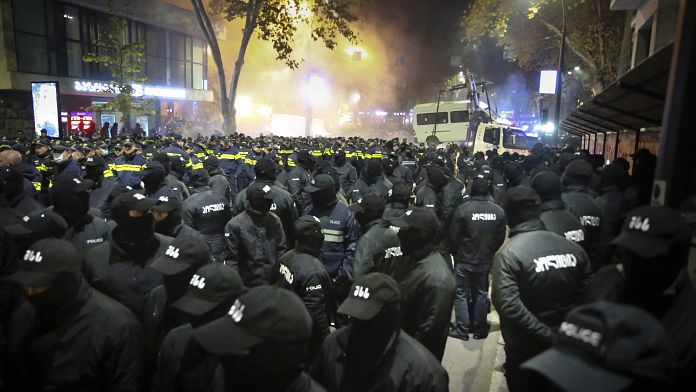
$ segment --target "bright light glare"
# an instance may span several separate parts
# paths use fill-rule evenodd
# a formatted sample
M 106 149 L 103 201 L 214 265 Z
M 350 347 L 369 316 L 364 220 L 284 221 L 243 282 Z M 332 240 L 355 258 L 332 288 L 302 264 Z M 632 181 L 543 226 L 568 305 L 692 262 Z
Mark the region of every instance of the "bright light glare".
M 376 116 L 382 117 L 387 115 L 388 113 L 386 111 L 380 110 L 376 110 L 374 113 L 375 117 Z
M 540 82 L 539 93 L 544 94 L 555 94 L 556 90 L 556 81 L 557 75 L 556 71 L 545 70 L 540 72 Z
M 237 116 L 243 117 L 247 117 L 253 115 L 253 104 L 252 99 L 248 96 L 243 96 L 241 95 L 236 97 L 234 106 L 236 110 Z
M 356 46 L 352 46 L 347 48 L 345 52 L 349 56 L 353 57 L 357 54 L 355 53 L 360 53 L 361 60 L 367 58 L 367 52 L 361 47 Z
M 330 94 L 328 85 L 326 81 L 323 77 L 316 75 L 311 75 L 308 80 L 305 87 L 305 93 L 306 97 L 309 101 L 312 106 L 322 106 L 328 101 Z
M 488 109 L 488 105 L 484 102 L 480 101 L 482 102 L 479 102 L 479 107 L 484 110 L 487 109 Z
M 303 19 L 307 19 L 311 17 L 312 13 L 307 4 L 303 1 L 300 5 L 298 9 L 293 1 L 288 6 L 288 13 L 294 18 Z
M 355 92 L 351 94 L 351 101 L 353 104 L 357 104 L 361 100 L 361 96 L 359 93 Z
M 575 66 L 574 69 L 576 71 L 580 71 L 580 67 L 579 66 Z
M 553 132 L 555 128 L 554 123 L 550 122 L 546 122 L 548 123 L 542 124 L 539 129 L 546 133 L 551 133 Z
M 511 126 L 513 123 L 507 119 L 500 117 L 495 120 L 495 122 L 502 125 Z
M 260 116 L 265 117 L 269 117 L 272 115 L 273 111 L 272 107 L 271 107 L 267 105 L 260 105 L 257 111 Z

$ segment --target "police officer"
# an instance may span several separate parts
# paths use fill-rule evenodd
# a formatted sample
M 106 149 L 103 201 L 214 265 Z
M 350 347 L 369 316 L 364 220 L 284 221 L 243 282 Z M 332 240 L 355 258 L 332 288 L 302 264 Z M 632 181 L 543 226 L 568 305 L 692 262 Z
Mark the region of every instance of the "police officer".
M 329 391 L 448 391 L 448 374 L 434 356 L 422 344 L 400 329 L 399 323 L 400 301 L 399 285 L 389 276 L 379 273 L 369 273 L 359 277 L 351 287 L 349 297 L 340 305 L 339 312 L 351 317 L 350 324 L 337 330 L 327 338 L 311 370 L 311 375 Z
M 467 341 L 469 332 L 473 332 L 474 339 L 483 339 L 487 337 L 489 328 L 486 318 L 488 311 L 488 290 L 489 274 L 494 254 L 505 241 L 506 225 L 505 214 L 501 208 L 489 200 L 490 194 L 490 185 L 487 180 L 478 178 L 472 181 L 470 189 L 471 197 L 467 202 L 459 206 L 453 216 L 448 234 L 449 242 L 449 247 L 454 255 L 457 292 L 455 303 L 456 328 L 450 330 L 449 336 Z M 473 314 L 469 314 L 469 302 L 473 303 Z
M 154 161 L 152 162 L 148 162 L 143 168 L 141 173 L 144 190 L 145 195 L 156 200 L 161 196 L 184 199 L 180 191 L 172 189 L 165 181 L 167 174 L 165 168 L 158 162 Z
M 562 187 L 560 177 L 551 171 L 544 171 L 535 175 L 532 179 L 532 187 L 539 195 L 542 201 L 540 218 L 543 223 L 546 230 L 554 232 L 582 246 L 586 245 L 584 229 L 577 218 L 567 211 L 565 203 L 561 197 Z
M 359 227 L 352 212 L 348 210 L 347 206 L 336 199 L 335 186 L 334 180 L 328 174 L 322 174 L 315 177 L 306 189 L 311 198 L 311 205 L 305 209 L 305 214 L 316 216 L 321 220 L 324 237 L 324 242 L 322 247 L 323 261 L 327 271 L 332 278 L 336 277 L 341 266 L 352 265 L 356 245 L 359 235 Z
M 114 185 L 115 180 L 112 172 L 108 167 L 103 157 L 97 155 L 86 158 L 83 165 L 85 172 L 84 178 L 93 182 L 89 195 L 89 206 L 100 211 L 105 208 L 109 207 L 104 205 Z
M 191 341 L 194 329 L 226 315 L 229 309 L 244 289 L 240 275 L 232 267 L 219 263 L 202 265 L 190 278 L 185 295 L 171 305 L 173 309 L 182 312 L 187 319 L 187 323 L 171 330 L 163 339 L 157 361 L 157 370 L 154 382 L 154 391 L 190 390 L 205 389 L 202 385 L 198 383 L 199 379 L 191 374 L 203 374 L 202 378 L 210 378 L 205 372 L 200 372 L 200 368 L 206 369 L 207 363 L 201 364 L 200 358 L 192 353 L 189 345 Z
M 231 216 L 230 208 L 227 200 L 212 190 L 209 185 L 209 176 L 206 170 L 199 169 L 192 172 L 191 185 L 193 189 L 191 196 L 184 202 L 183 211 L 183 222 L 200 232 L 208 241 L 214 258 L 219 262 L 223 261 L 226 250 L 225 235 L 224 227 Z
M 394 185 L 392 191 L 391 202 L 385 206 L 384 218 L 386 219 L 399 216 L 406 212 L 410 207 L 409 205 L 411 196 L 412 184 L 398 183 Z
M 329 334 L 329 323 L 327 309 L 328 302 L 331 298 L 331 280 L 321 261 L 321 249 L 324 239 L 321 229 L 321 222 L 317 217 L 306 215 L 296 220 L 294 224 L 294 229 L 297 240 L 295 248 L 282 255 L 278 262 L 278 270 L 274 279 L 277 286 L 291 290 L 301 298 L 313 321 L 312 336 L 309 345 L 308 360 L 313 359 L 324 340 Z
M 296 206 L 291 194 L 276 184 L 276 168 L 274 163 L 268 158 L 263 158 L 258 161 L 254 167 L 254 171 L 256 176 L 256 182 L 264 186 L 267 185 L 270 187 L 270 194 L 273 200 L 271 206 L 270 211 L 277 215 L 282 222 L 286 237 L 288 248 L 294 246 L 293 233 L 292 227 L 298 215 Z M 233 208 L 235 215 L 241 213 L 247 208 L 248 204 L 246 188 L 237 194 Z
M 209 244 L 208 239 L 199 232 L 183 222 L 183 202 L 178 198 L 171 198 L 167 196 L 160 196 L 157 200 L 157 204 L 151 208 L 155 223 L 155 232 L 168 237 L 175 238 L 186 236 L 194 237 L 203 242 Z
M 252 287 L 268 283 L 272 273 L 276 271 L 278 258 L 287 248 L 285 236 L 281 221 L 270 209 L 273 203 L 270 185 L 256 182 L 250 185 L 246 191 L 248 206 L 245 211 L 234 217 L 224 227 L 227 250 L 224 262 L 237 268 L 246 286 Z
M 312 203 L 307 192 L 305 189 L 311 181 L 315 163 L 313 157 L 306 151 L 301 151 L 297 153 L 297 165 L 291 169 L 289 173 L 287 187 L 289 192 L 292 196 L 298 210 L 298 214 L 302 214 L 305 209 Z
M 53 210 L 64 218 L 68 225 L 68 229 L 63 238 L 72 243 L 80 254 L 108 240 L 111 227 L 105 220 L 93 216 L 89 211 L 89 200 L 90 196 L 88 192 L 92 185 L 92 181 L 83 179 L 65 173 L 57 177 L 50 194 L 53 205 Z
M 180 158 L 175 157 L 171 158 L 164 153 L 157 152 L 152 155 L 151 162 L 158 162 L 163 166 L 165 170 L 166 176 L 164 180 L 166 184 L 170 188 L 175 192 L 179 192 L 183 200 L 185 200 L 190 196 L 190 192 L 186 186 L 172 171 L 172 165 L 174 161 L 180 162 L 179 161 Z
M 218 158 L 213 155 L 204 158 L 203 165 L 210 177 L 209 184 L 212 190 L 220 196 L 228 200 L 231 206 L 234 199 L 234 195 L 232 192 L 232 188 L 230 185 L 229 180 L 220 167 L 220 162 Z
M 312 332 L 312 320 L 300 299 L 293 292 L 277 287 L 264 285 L 251 289 L 239 297 L 230 308 L 227 315 L 194 330 L 193 338 L 208 354 L 218 356 L 223 370 L 225 390 L 233 391 L 267 391 L 312 392 L 323 390 L 303 370 L 307 353 L 307 348 Z
M 127 308 L 90 287 L 82 277 L 82 257 L 68 241 L 55 239 L 44 239 L 31 246 L 21 258 L 19 270 L 8 277 L 24 286 L 28 299 L 14 313 L 7 335 L 7 356 L 13 360 L 6 363 L 5 381 L 9 390 L 25 391 L 40 390 L 65 390 L 98 391 L 108 390 L 135 391 L 140 389 L 140 370 L 142 350 L 142 331 L 138 322 Z
M 146 267 L 160 255 L 164 253 L 171 242 L 171 238 L 154 233 L 154 220 L 151 209 L 157 202 L 133 190 L 120 194 L 111 204 L 111 215 L 117 226 L 112 231 L 108 241 L 88 250 L 85 254 L 85 276 L 90 284 L 98 290 L 128 307 L 138 319 L 142 320 L 146 297 L 153 288 L 161 284 L 161 274 Z
M 377 194 L 386 201 L 389 201 L 392 191 L 393 184 L 386 179 L 383 174 L 380 160 L 373 159 L 369 159 L 354 186 L 349 190 L 347 195 L 350 202 L 355 203 L 364 195 L 371 193 Z
M 132 141 L 126 141 L 123 145 L 123 154 L 114 160 L 114 165 L 112 170 L 115 172 L 118 183 L 125 186 L 130 186 L 135 188 L 139 187 L 141 181 L 140 174 L 143 169 L 143 167 L 148 161 L 140 155 L 136 154 L 136 150 L 140 147 L 135 145 Z
M 532 188 L 520 186 L 508 188 L 505 209 L 510 239 L 495 255 L 493 265 L 492 301 L 500 316 L 501 330 L 505 343 L 506 362 L 505 367 L 508 386 L 511 392 L 522 390 L 517 377 L 520 364 L 548 347 L 553 341 L 553 329 L 559 325 L 568 311 L 580 303 L 590 278 L 590 262 L 586 253 L 579 245 L 545 229 L 540 219 L 541 202 L 537 193 Z
M 393 264 L 398 263 L 402 254 L 399 239 L 395 231 L 391 229 L 389 223 L 383 219 L 385 204 L 383 199 L 378 194 L 368 193 L 361 198 L 358 202 L 348 207 L 353 212 L 356 220 L 360 226 L 362 233 L 356 245 L 355 255 L 352 264 L 343 266 L 341 273 L 342 277 L 350 284 L 362 275 L 371 272 L 389 273 L 392 269 Z
M 562 177 L 563 190 L 562 198 L 566 205 L 566 209 L 579 220 L 584 229 L 585 239 L 585 246 L 595 269 L 606 262 L 600 259 L 600 246 L 602 225 L 604 217 L 604 213 L 602 208 L 593 198 L 589 193 L 589 182 L 594 174 L 592 167 L 587 161 L 581 159 L 577 159 L 568 164 Z
M 2 192 L 7 202 L 7 206 L 14 210 L 19 215 L 25 215 L 31 212 L 44 207 L 41 203 L 27 194 L 23 186 L 24 178 L 19 170 L 16 166 L 8 166 L 4 167 L 0 167 L 0 181 L 2 184 Z
M 441 229 L 438 219 L 433 210 L 426 208 L 419 208 L 408 211 L 401 216 L 388 221 L 399 229 L 398 235 L 403 255 L 402 261 L 394 265 L 392 275 L 399 284 L 402 296 L 401 301 L 402 316 L 401 325 L 403 329 L 430 350 L 437 359 L 441 360 L 444 352 L 450 318 L 455 295 L 456 285 L 452 272 L 436 248 L 440 240 L 437 235 Z
M 346 152 L 342 150 L 338 150 L 334 155 L 334 166 L 339 175 L 341 188 L 345 191 L 351 190 L 357 180 L 357 172 L 354 166 L 347 162 Z

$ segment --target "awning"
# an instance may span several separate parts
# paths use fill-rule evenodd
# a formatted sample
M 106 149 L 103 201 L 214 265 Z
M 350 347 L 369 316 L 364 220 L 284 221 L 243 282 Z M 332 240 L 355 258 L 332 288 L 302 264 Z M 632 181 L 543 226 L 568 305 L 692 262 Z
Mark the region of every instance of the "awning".
M 642 128 L 657 127 L 661 126 L 673 44 L 669 44 L 652 55 L 627 72 L 597 95 L 581 103 L 576 110 L 563 121 L 560 126 L 566 132 L 579 136 L 594 135 L 598 133 L 615 132 L 626 130 L 639 132 Z

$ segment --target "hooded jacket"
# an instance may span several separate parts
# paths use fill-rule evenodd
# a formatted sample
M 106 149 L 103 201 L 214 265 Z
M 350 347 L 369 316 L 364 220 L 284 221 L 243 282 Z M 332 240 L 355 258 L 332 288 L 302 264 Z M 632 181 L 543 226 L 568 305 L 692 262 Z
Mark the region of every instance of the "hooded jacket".
M 223 260 L 226 251 L 225 232 L 225 225 L 229 220 L 231 216 L 229 205 L 227 200 L 216 193 L 208 186 L 204 186 L 195 189 L 190 197 L 184 201 L 183 208 L 183 222 L 187 225 L 201 233 L 209 243 L 212 255 L 219 261 Z
M 304 190 L 310 183 L 312 179 L 311 174 L 306 169 L 301 166 L 297 165 L 289 172 L 287 185 L 288 191 L 291 195 L 299 213 L 301 213 L 305 208 L 311 204 L 311 200 L 309 194 Z
M 401 262 L 394 266 L 392 277 L 398 282 L 401 293 L 401 328 L 421 343 L 440 361 L 443 357 L 455 294 L 456 286 L 454 277 L 441 255 L 434 248 L 434 244 L 420 249 L 418 253 L 404 256 Z
M 506 354 L 509 361 L 519 363 L 544 350 L 553 342 L 553 329 L 560 325 L 566 313 L 581 302 L 591 277 L 590 261 L 584 250 L 578 245 L 554 233 L 545 230 L 541 220 L 529 220 L 516 225 L 510 228 L 510 239 L 495 255 L 493 263 L 492 301 L 500 316 L 501 330 L 506 343 Z
M 400 247 L 400 242 L 396 232 L 389 225 L 384 219 L 378 219 L 371 222 L 362 229 L 363 233 L 357 241 L 353 263 L 348 265 L 343 265 L 343 272 L 348 282 L 352 282 L 362 275 L 373 272 L 379 272 L 387 274 L 391 271 L 392 265 L 399 262 L 402 255 Z
M 140 373 L 143 335 L 140 325 L 128 309 L 114 300 L 91 288 L 86 282 L 82 281 L 73 304 L 50 329 L 39 331 L 35 309 L 26 301 L 15 312 L 8 333 L 8 354 L 13 360 L 7 362 L 8 390 L 23 391 L 41 390 L 82 391 L 139 391 L 141 382 Z
M 171 243 L 172 239 L 155 233 L 148 247 L 150 253 L 139 252 L 139 257 L 144 259 L 143 263 L 136 262 L 134 257 L 121 248 L 113 237 L 113 229 L 107 241 L 89 250 L 85 254 L 84 275 L 91 286 L 126 306 L 141 321 L 146 299 L 152 289 L 161 284 L 161 273 L 146 267 L 155 260 L 162 255 Z
M 282 223 L 286 238 L 287 244 L 289 248 L 294 247 L 294 243 L 293 224 L 298 217 L 297 209 L 292 196 L 286 191 L 277 186 L 274 181 L 257 179 L 257 182 L 269 185 L 271 189 L 269 192 L 273 200 L 270 211 L 277 215 L 280 219 Z M 237 194 L 234 204 L 233 214 L 237 215 L 245 211 L 248 206 L 248 202 L 246 194 L 246 188 Z
M 236 267 L 246 287 L 253 287 L 264 284 L 268 284 L 273 273 L 276 269 L 279 256 L 284 253 L 287 247 L 282 224 L 278 216 L 271 212 L 261 213 L 249 209 L 232 218 L 225 226 L 224 230 L 227 246 L 227 252 L 224 259 L 226 264 Z
M 392 341 L 385 349 L 372 368 L 375 376 L 371 378 L 371 384 L 362 386 L 361 391 L 368 392 L 403 391 L 416 392 L 441 392 L 448 391 L 448 375 L 444 368 L 423 345 L 403 331 L 399 331 Z M 349 343 L 349 326 L 336 331 L 327 338 L 311 369 L 311 374 L 316 380 L 330 391 L 341 391 L 347 362 L 347 347 Z
M 309 358 L 313 357 L 321 346 L 324 340 L 329 334 L 329 324 L 327 306 L 332 293 L 331 280 L 318 256 L 297 248 L 287 252 L 280 257 L 277 269 L 274 273 L 275 277 L 271 279 L 277 285 L 292 291 L 302 300 L 313 321 L 312 335 L 309 345 Z
M 472 196 L 470 200 L 458 207 L 454 213 L 448 231 L 449 245 L 456 263 L 463 263 L 466 269 L 473 272 L 489 271 L 495 253 L 505 241 L 506 227 L 506 219 L 503 209 L 489 200 L 488 196 Z

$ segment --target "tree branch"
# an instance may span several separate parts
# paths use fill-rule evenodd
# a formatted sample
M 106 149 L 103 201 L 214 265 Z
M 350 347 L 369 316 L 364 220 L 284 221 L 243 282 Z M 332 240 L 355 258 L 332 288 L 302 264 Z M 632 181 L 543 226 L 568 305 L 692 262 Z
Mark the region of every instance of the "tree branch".
M 574 42 L 566 35 L 566 43 L 573 53 L 576 55 L 594 71 L 597 71 L 598 69 L 597 65 L 589 59 L 589 57 L 579 51 L 576 46 Z M 539 18 L 541 21 L 549 30 L 560 38 L 562 37 L 562 32 L 555 26 L 548 22 L 542 18 Z

